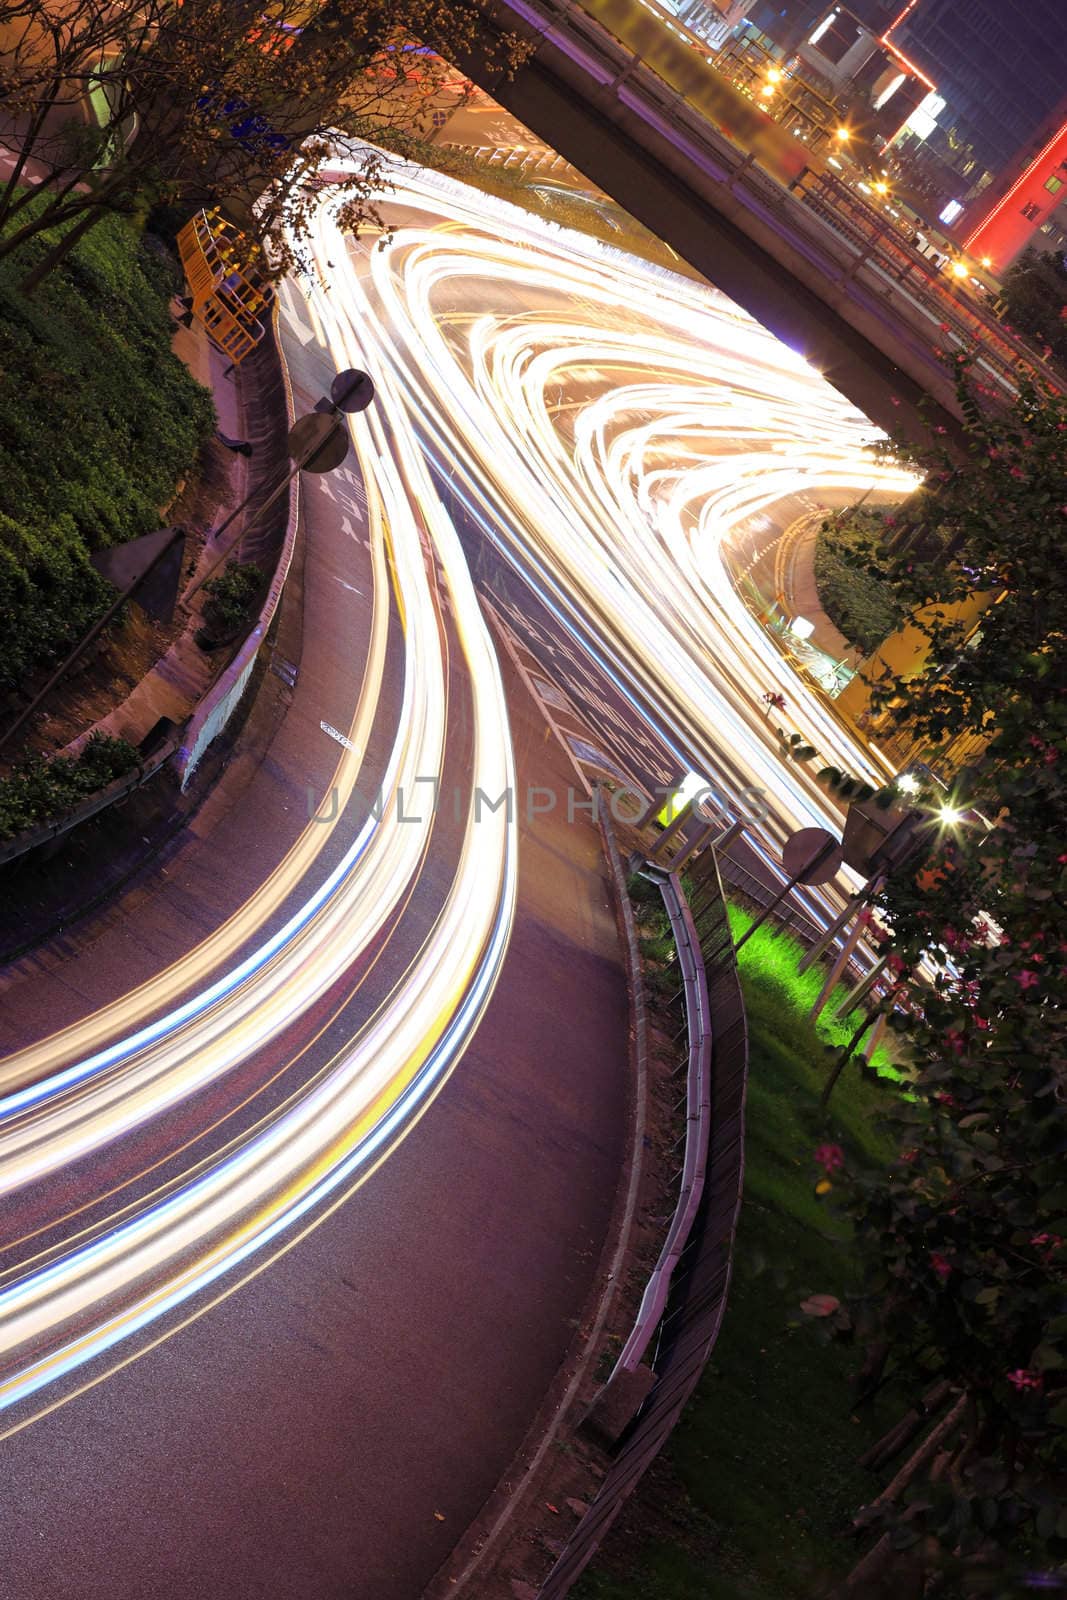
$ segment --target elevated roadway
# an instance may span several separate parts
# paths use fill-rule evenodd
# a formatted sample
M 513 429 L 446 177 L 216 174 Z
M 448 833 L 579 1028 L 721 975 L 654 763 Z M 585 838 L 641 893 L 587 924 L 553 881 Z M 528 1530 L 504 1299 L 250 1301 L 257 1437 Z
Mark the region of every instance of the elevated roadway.
M 733 103 L 742 98 L 664 17 L 638 0 L 492 0 L 492 15 L 501 28 L 530 42 L 531 54 L 510 77 L 474 58 L 462 63 L 472 79 L 771 331 L 802 354 L 869 417 L 885 429 L 921 427 L 917 407 L 924 396 L 934 403 L 942 423 L 961 420 L 952 384 L 939 353 L 959 302 L 947 286 L 941 295 L 902 271 L 893 251 L 828 221 L 826 209 L 808 204 L 787 185 L 803 179 L 805 146 L 797 144 L 795 164 L 787 159 L 781 143 L 789 138 L 748 102 L 742 116 Z M 981 333 L 987 381 L 1008 394 L 1020 352 L 999 330 Z

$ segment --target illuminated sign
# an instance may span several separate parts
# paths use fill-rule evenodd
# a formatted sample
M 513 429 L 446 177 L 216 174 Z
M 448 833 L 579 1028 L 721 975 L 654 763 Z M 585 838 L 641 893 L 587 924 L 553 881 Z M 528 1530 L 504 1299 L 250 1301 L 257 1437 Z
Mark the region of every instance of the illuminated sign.
M 873 103 L 873 109 L 876 111 L 882 108 L 892 97 L 906 80 L 906 73 L 900 73 L 892 79 L 888 85 L 877 97 Z
M 827 16 L 817 27 L 810 37 L 808 42 L 815 45 L 819 41 L 832 25 L 839 14 L 837 9 L 833 9 Z
M 962 203 L 957 200 L 953 199 L 946 204 L 939 214 L 939 219 L 946 224 L 951 224 L 957 219 L 964 209 Z
M 913 132 L 922 140 L 929 138 L 937 126 L 937 117 L 946 105 L 945 99 L 931 90 L 911 113 L 904 125 L 905 129 Z

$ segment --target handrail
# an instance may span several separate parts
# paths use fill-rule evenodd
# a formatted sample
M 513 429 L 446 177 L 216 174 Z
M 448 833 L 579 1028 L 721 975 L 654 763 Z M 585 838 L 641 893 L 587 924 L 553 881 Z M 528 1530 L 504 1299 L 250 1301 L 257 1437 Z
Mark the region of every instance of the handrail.
M 710 1138 L 710 1065 L 712 1036 L 708 991 L 699 938 L 677 874 L 670 872 L 657 879 L 671 926 L 683 979 L 687 1020 L 688 1050 L 686 1128 L 681 1187 L 675 1211 L 659 1257 L 649 1277 L 632 1330 L 620 1353 L 612 1377 L 621 1370 L 636 1371 L 662 1318 L 673 1275 L 689 1237 L 703 1191 Z
M 699 1124 L 710 1137 L 702 1145 L 702 1160 L 711 1170 L 695 1204 L 691 1204 L 697 1170 L 695 1159 L 689 1166 L 690 1184 L 680 1199 L 672 1234 L 669 1292 L 652 1366 L 655 1379 L 639 1411 L 621 1437 L 596 1496 L 577 1525 L 539 1591 L 539 1600 L 562 1600 L 601 1545 L 618 1512 L 668 1438 L 699 1381 L 721 1327 L 732 1270 L 733 1245 L 741 1201 L 744 1166 L 743 1132 L 747 1074 L 747 1037 L 743 1001 L 731 940 L 721 946 L 722 930 L 729 930 L 728 913 L 714 852 L 708 850 L 705 870 L 690 907 L 686 904 L 677 875 L 668 874 L 664 888 L 679 918 L 679 959 L 689 980 L 688 1001 L 693 1001 L 697 1036 L 711 1038 L 710 1070 L 705 1077 L 709 1098 L 698 1097 Z M 700 943 L 700 924 L 705 924 L 704 940 L 716 948 L 706 969 Z M 683 1250 L 674 1255 L 685 1217 L 688 1222 Z M 652 1310 L 643 1299 L 638 1321 Z M 694 988 L 695 968 L 703 980 Z

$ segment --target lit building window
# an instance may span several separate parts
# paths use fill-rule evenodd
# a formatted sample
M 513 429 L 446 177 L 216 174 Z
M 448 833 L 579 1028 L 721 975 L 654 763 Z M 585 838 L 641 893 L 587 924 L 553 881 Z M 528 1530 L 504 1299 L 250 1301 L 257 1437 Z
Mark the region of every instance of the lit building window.
M 1058 194 L 1064 186 L 1063 180 L 1053 175 L 1048 178 L 1043 187 L 1052 194 Z

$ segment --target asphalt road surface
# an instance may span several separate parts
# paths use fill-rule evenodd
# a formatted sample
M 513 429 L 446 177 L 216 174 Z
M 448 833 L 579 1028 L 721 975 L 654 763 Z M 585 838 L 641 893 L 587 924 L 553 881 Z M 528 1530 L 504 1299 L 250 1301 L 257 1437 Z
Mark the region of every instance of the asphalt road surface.
M 419 1592 L 498 1478 L 556 1370 L 593 1277 L 624 1147 L 626 1042 L 624 989 L 595 830 L 563 804 L 527 818 L 528 787 L 567 792 L 572 770 L 496 650 L 477 596 L 483 593 L 588 714 L 616 766 L 646 787 L 690 768 L 754 811 L 751 847 L 771 860 L 793 827 L 838 818 L 803 769 L 782 766 L 761 696 L 784 692 L 795 730 L 852 771 L 879 771 L 765 635 L 737 592 L 737 570 L 803 512 L 865 492 L 901 493 L 908 480 L 865 452 L 870 426 L 799 359 L 711 290 L 544 225 L 438 178 L 410 173 L 398 185 L 387 244 L 341 238 L 325 190 L 314 242 L 317 279 L 283 292 L 297 408 L 306 410 L 342 365 L 371 370 L 378 399 L 354 424 L 351 466 L 307 487 L 303 651 L 290 714 L 243 784 L 228 786 L 158 875 L 73 939 L 6 974 L 0 1071 L 0 1182 L 8 1245 L 0 1260 L 0 1430 L 8 1472 L 0 1571 L 12 1596 L 225 1594 L 408 1599 Z

